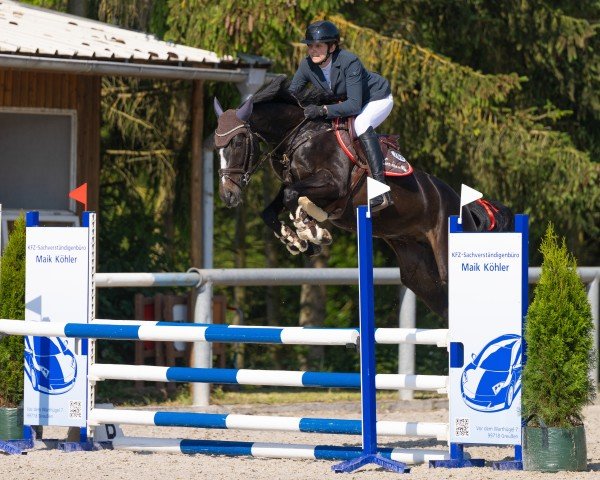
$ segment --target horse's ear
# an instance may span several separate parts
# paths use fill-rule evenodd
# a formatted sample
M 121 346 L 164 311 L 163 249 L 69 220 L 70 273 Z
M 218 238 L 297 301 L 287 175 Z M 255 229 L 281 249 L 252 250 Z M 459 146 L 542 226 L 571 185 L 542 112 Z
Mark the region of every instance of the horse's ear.
M 236 117 L 240 120 L 244 122 L 248 121 L 252 113 L 253 109 L 253 103 L 252 98 L 249 98 L 243 105 L 236 110 Z
M 218 118 L 224 113 L 221 105 L 217 98 L 218 97 L 214 97 L 214 103 L 213 101 L 214 107 L 215 112 L 217 116 L 217 118 Z

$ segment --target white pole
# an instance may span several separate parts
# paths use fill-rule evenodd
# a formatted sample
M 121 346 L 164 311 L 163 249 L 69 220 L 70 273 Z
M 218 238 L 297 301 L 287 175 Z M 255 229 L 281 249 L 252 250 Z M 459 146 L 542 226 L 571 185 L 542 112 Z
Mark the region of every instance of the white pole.
M 214 208 L 213 165 L 214 159 L 212 149 L 203 149 L 203 156 L 203 217 L 202 221 L 203 249 L 203 269 L 212 269 L 213 265 Z M 196 299 L 194 315 L 194 323 L 213 323 L 212 312 L 212 282 L 207 282 L 196 289 Z M 198 368 L 212 368 L 212 343 L 195 343 L 192 351 L 191 366 Z M 192 383 L 192 401 L 194 406 L 208 406 L 210 402 L 210 383 Z
M 203 178 L 204 182 L 203 189 L 203 244 L 203 269 L 213 269 L 214 217 L 214 185 L 213 181 L 214 169 L 214 155 L 212 149 L 203 149 Z
M 212 283 L 208 282 L 196 289 L 196 298 L 194 314 L 194 323 L 212 323 Z M 212 368 L 212 344 L 207 342 L 196 342 L 192 351 L 191 366 L 195 368 Z M 210 403 L 210 383 L 192 383 L 192 401 L 194 406 L 208 406 Z
M 399 324 L 400 328 L 416 328 L 416 297 L 414 293 L 404 286 L 400 286 L 400 303 Z M 415 351 L 416 349 L 414 344 L 402 343 L 399 347 L 399 354 L 398 373 L 401 374 L 413 375 L 415 372 Z M 399 400 L 412 400 L 414 397 L 414 391 L 402 389 L 399 392 Z

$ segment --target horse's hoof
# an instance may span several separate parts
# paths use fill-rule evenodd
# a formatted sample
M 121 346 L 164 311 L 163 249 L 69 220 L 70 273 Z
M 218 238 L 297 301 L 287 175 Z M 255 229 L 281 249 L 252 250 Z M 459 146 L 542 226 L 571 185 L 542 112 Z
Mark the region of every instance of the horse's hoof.
M 300 239 L 313 243 L 318 243 L 313 230 L 306 225 L 302 223 L 298 224 L 300 225 L 296 225 L 296 233 Z
M 307 242 L 303 240 L 297 240 L 289 243 L 285 242 L 286 249 L 293 255 L 296 255 L 300 253 L 306 253 L 309 248 L 310 244 Z
M 320 255 L 322 251 L 322 247 L 320 245 L 310 244 L 308 248 L 308 249 L 303 253 L 309 257 L 312 257 Z
M 298 236 L 301 240 L 308 241 L 312 243 L 316 243 L 316 240 L 311 233 L 309 229 L 304 229 L 302 230 L 297 230 L 296 232 Z
M 322 229 L 321 242 L 321 244 L 326 245 L 330 245 L 332 242 L 332 236 L 330 232 L 326 229 Z
M 300 253 L 301 253 L 295 246 L 287 244 L 285 244 L 286 248 L 290 254 L 294 255 L 294 256 L 299 254 Z

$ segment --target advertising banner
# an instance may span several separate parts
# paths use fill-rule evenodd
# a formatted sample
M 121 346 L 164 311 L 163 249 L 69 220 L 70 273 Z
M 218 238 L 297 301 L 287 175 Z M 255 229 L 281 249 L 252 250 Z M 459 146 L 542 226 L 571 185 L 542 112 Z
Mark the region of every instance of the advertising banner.
M 451 355 L 449 377 L 450 415 L 450 442 L 457 443 L 517 445 L 521 443 L 521 377 L 523 357 L 522 332 L 522 311 L 523 295 L 522 282 L 523 262 L 521 233 L 449 233 L 449 307 L 450 349 Z
M 65 322 L 88 323 L 91 296 L 89 279 L 90 265 L 90 229 L 82 227 L 28 227 L 26 233 L 26 301 L 25 320 L 31 322 Z M 84 427 L 86 423 L 85 402 L 87 391 L 87 357 L 88 341 L 79 339 L 25 336 L 24 423 L 30 425 L 54 425 Z

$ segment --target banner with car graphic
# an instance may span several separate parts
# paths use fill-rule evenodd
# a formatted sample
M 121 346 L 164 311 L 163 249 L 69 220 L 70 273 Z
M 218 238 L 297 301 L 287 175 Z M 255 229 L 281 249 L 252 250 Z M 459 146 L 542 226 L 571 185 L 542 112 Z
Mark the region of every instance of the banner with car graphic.
M 90 268 L 90 229 L 85 227 L 28 227 L 26 233 L 26 301 L 25 320 L 31 322 L 66 322 L 89 323 L 90 296 L 89 274 Z M 25 336 L 24 421 L 25 425 L 56 425 L 86 427 L 85 401 L 87 393 L 87 340 L 69 338 Z
M 454 230 L 451 219 L 449 239 L 449 314 L 450 348 L 449 391 L 450 402 L 449 415 L 450 441 L 454 443 L 521 445 L 521 377 L 523 357 L 522 332 L 523 311 L 526 307 L 527 271 L 527 254 L 523 255 L 523 232 L 491 233 L 464 233 Z

